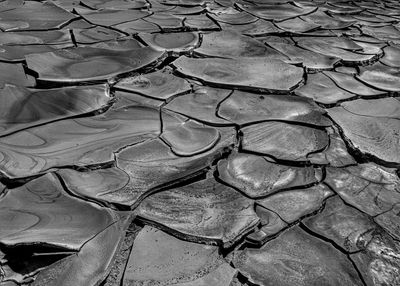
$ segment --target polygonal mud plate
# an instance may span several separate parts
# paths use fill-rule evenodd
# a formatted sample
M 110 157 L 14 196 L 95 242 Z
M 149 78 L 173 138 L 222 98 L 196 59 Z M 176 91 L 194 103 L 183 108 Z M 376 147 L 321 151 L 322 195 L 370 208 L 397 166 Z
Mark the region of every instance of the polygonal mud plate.
M 219 177 L 225 182 L 243 192 L 248 196 L 252 198 L 256 198 L 261 197 L 286 189 L 310 185 L 318 182 L 322 176 L 322 171 L 311 167 L 293 167 L 281 165 L 269 162 L 264 157 L 247 154 L 238 153 L 234 153 L 227 158 L 229 159 L 219 160 L 218 165 Z
M 149 13 L 145 11 L 137 10 L 125 10 L 107 9 L 103 9 L 105 10 L 87 12 L 88 10 L 82 11 L 84 10 L 79 10 L 84 19 L 93 24 L 101 26 L 111 26 L 127 22 L 136 20 L 141 19 L 149 15 Z
M 214 88 L 203 86 L 194 86 L 194 92 L 189 94 L 180 96 L 175 98 L 168 103 L 165 107 L 167 109 L 187 116 L 192 117 L 202 122 L 215 125 L 229 125 L 230 122 L 222 118 L 217 115 L 217 110 L 221 102 L 229 96 L 232 92 L 232 90 L 226 89 L 222 89 Z
M 377 229 L 378 227 L 369 216 L 345 204 L 340 197 L 336 196 L 326 200 L 326 204 L 324 210 L 315 216 L 305 219 L 304 223 L 308 228 L 322 236 L 332 240 L 348 252 L 354 252 L 365 248 L 362 242 L 366 233 L 373 230 Z
M 340 285 L 355 285 L 359 286 L 363 285 L 356 271 L 346 256 L 329 244 L 310 235 L 301 230 L 297 225 L 267 243 L 260 249 L 247 249 L 235 253 L 233 263 L 235 267 L 253 283 L 265 286 L 270 285 L 285 286 L 300 285 L 298 286 L 319 285 L 333 286 Z
M 351 143 L 352 147 L 362 153 L 372 156 L 377 160 L 391 166 L 400 166 L 400 147 L 399 143 L 400 137 L 400 120 L 397 118 L 392 118 L 390 113 L 398 114 L 399 105 L 397 100 L 388 100 L 396 104 L 392 105 L 385 99 L 381 99 L 362 103 L 363 107 L 369 109 L 361 109 L 357 106 L 358 102 L 347 103 L 343 106 L 335 107 L 327 111 L 331 117 L 341 128 L 346 139 Z M 376 110 L 379 110 L 380 116 L 375 116 Z M 387 116 L 384 115 L 383 111 L 388 112 Z
M 26 74 L 25 72 L 22 64 L 12 64 L 8 63 L 0 62 L 0 71 L 1 75 L 0 82 L 0 87 L 2 87 L 6 84 L 10 84 L 14 85 L 19 86 L 31 87 L 35 85 L 35 81 L 34 78 Z
M 0 118 L 0 135 L 2 136 L 23 129 L 57 120 L 83 114 L 104 108 L 109 102 L 111 98 L 104 85 L 85 87 L 67 87 L 54 89 L 32 90 L 12 85 L 6 85 L 0 92 L 0 114 L 2 114 L 2 118 Z
M 1 220 L 0 242 L 4 245 L 10 246 L 27 245 L 38 245 L 59 247 L 71 250 L 79 250 L 85 243 L 118 219 L 112 211 L 67 195 L 60 182 L 54 174 L 50 173 L 46 175 L 33 180 L 21 187 L 14 189 L 6 194 L 0 202 L 1 206 L 0 216 Z
M 302 63 L 307 69 L 314 70 L 332 69 L 340 60 L 340 59 L 336 57 L 328 56 L 318 53 L 302 49 L 292 44 L 283 43 L 266 41 L 265 43 L 287 56 L 291 60 L 284 60 L 285 62 L 290 63 L 297 64 Z
M 320 152 L 328 145 L 329 141 L 327 133 L 323 130 L 305 126 L 285 123 L 283 122 L 271 121 L 251 125 L 241 129 L 243 133 L 242 149 L 248 151 L 255 152 L 273 157 L 275 159 L 290 161 L 307 161 L 307 156 L 311 153 Z
M 177 53 L 189 52 L 199 45 L 199 37 L 198 33 L 192 32 L 182 32 L 180 33 L 155 33 L 151 34 L 147 33 L 143 33 L 139 34 L 140 38 L 150 46 L 156 50 L 163 51 L 167 51 Z
M 39 74 L 39 79 L 43 81 L 72 83 L 99 80 L 106 80 L 115 76 L 142 68 L 157 61 L 165 54 L 147 47 L 123 51 L 86 47 L 80 47 L 69 50 L 61 50 L 39 54 L 31 54 L 26 56 L 27 65 L 31 69 L 35 71 Z
M 92 285 L 100 285 L 110 272 L 113 261 L 119 249 L 124 236 L 124 232 L 126 228 L 126 221 L 121 218 L 109 226 L 83 245 L 79 251 L 53 264 L 39 273 L 35 280 L 31 285 L 34 286 L 40 286 L 44 285 L 53 286 Z
M 303 79 L 303 69 L 289 65 L 279 60 L 274 60 L 265 58 L 252 58 L 226 59 L 214 58 L 198 59 L 181 57 L 173 63 L 179 72 L 187 76 L 197 78 L 205 82 L 222 87 L 234 87 L 255 90 L 280 91 L 289 91 L 296 87 Z
M 225 30 L 220 32 L 215 32 L 204 34 L 202 38 L 201 46 L 195 49 L 195 54 L 198 54 L 202 56 L 215 57 L 220 57 L 236 59 L 239 57 L 259 57 L 284 60 L 286 59 L 283 55 L 268 47 L 262 43 L 250 37 L 244 36 L 239 33 L 232 30 Z
M 378 89 L 395 92 L 400 90 L 400 69 L 396 67 L 392 67 L 386 66 L 378 62 L 370 66 L 362 67 L 360 69 L 360 74 L 356 76 L 359 80 L 365 83 Z
M 171 69 L 164 69 L 162 70 L 156 71 L 148 74 L 144 74 L 136 76 L 125 78 L 118 82 L 118 83 L 114 86 L 121 89 L 138 93 L 151 97 L 163 100 L 166 100 L 175 95 L 187 92 L 191 90 L 191 86 L 186 80 L 173 75 Z
M 146 220 L 160 224 L 169 229 L 178 236 L 193 241 L 199 241 L 211 243 L 216 242 L 222 244 L 226 247 L 230 246 L 256 226 L 259 220 L 254 210 L 254 204 L 252 200 L 246 198 L 233 189 L 220 183 L 211 178 L 210 178 L 184 186 L 165 191 L 160 192 L 150 196 L 143 201 L 138 208 L 138 215 Z
M 356 166 L 351 166 L 344 168 L 327 168 L 327 175 L 325 181 L 328 184 L 341 196 L 343 200 L 369 215 L 374 216 L 391 210 L 395 204 L 400 203 L 400 181 L 396 174 L 392 170 L 383 168 L 371 163 L 366 164 L 360 164 Z
M 234 143 L 236 134 L 234 128 L 220 128 L 221 138 L 215 147 L 208 151 L 194 156 L 184 157 L 177 156 L 171 152 L 171 148 L 159 139 L 151 140 L 124 148 L 123 150 L 116 154 L 117 167 L 82 172 L 64 169 L 58 171 L 70 191 L 80 196 L 100 201 L 107 204 L 122 205 L 134 209 L 144 198 L 160 189 L 195 177 L 204 172 L 204 169 L 211 165 L 213 161 L 221 157 L 225 149 L 230 148 Z
M 302 15 L 307 14 L 317 9 L 317 7 L 300 7 L 293 4 L 292 3 L 288 4 L 284 4 L 276 5 L 265 2 L 258 6 L 245 4 L 238 4 L 238 7 L 249 13 L 254 15 L 260 18 L 267 20 L 277 21 L 277 22 L 297 17 Z
M 324 104 L 334 104 L 340 101 L 350 99 L 357 96 L 356 95 L 338 87 L 329 77 L 322 73 L 317 73 L 315 74 L 309 74 L 307 79 L 307 83 L 303 86 L 295 90 L 295 92 L 297 95 L 310 98 L 317 102 Z
M 35 127 L 0 138 L 1 154 L 0 158 L 1 164 L 0 171 L 10 177 L 23 177 L 36 175 L 54 167 L 77 165 L 81 166 L 101 164 L 113 161 L 115 151 L 130 144 L 134 144 L 158 136 L 160 132 L 160 124 L 159 111 L 152 108 L 140 106 L 130 106 L 117 109 L 111 109 L 106 113 L 91 117 L 86 117 L 62 120 L 49 124 Z
M 206 285 L 221 286 L 229 286 L 236 273 L 236 271 L 226 263 L 218 253 L 218 247 L 198 244 L 180 240 L 161 231 L 148 226 L 143 228 L 135 239 L 129 261 L 124 276 L 124 285 L 157 285 L 200 286 Z
M 0 12 L 0 28 L 3 30 L 47 30 L 57 28 L 75 18 L 77 16 L 68 12 L 52 3 L 46 2 L 43 3 L 34 1 L 27 1 L 21 6 L 5 11 Z
M 297 189 L 279 192 L 261 200 L 257 200 L 257 204 L 278 214 L 282 220 L 288 223 L 292 223 L 303 217 L 316 211 L 322 207 L 324 201 L 329 197 L 333 195 L 333 192 L 327 187 L 323 185 L 318 185 L 313 187 L 304 189 Z
M 331 125 L 330 120 L 324 116 L 326 112 L 309 99 L 294 96 L 284 95 L 275 95 L 245 92 L 235 90 L 230 96 L 219 105 L 218 112 L 219 116 L 232 122 L 240 125 L 264 121 L 280 120 L 298 122 L 320 126 L 327 126 Z

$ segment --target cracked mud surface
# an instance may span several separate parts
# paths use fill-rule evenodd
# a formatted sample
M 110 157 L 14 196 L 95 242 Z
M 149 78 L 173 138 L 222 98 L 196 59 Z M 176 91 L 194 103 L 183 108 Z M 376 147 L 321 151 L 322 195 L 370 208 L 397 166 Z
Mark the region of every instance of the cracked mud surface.
M 4 0 L 0 5 L 0 286 L 159 286 L 164 285 L 193 286 L 400 286 L 400 4 L 395 0 L 297 0 Z

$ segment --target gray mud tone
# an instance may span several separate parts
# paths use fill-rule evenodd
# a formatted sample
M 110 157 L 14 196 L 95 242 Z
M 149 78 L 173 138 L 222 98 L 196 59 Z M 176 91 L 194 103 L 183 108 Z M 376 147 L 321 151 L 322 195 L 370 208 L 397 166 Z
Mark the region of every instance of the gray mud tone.
M 389 286 L 400 286 L 400 4 L 397 0 L 76 0 L 0 0 L 0 286 Z

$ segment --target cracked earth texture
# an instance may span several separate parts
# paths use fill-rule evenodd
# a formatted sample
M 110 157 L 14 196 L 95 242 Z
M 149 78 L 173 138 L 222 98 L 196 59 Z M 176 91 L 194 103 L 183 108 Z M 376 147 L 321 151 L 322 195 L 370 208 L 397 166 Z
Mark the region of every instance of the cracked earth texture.
M 164 286 L 400 286 L 400 3 L 396 0 L 95 0 L 2 0 L 0 7 L 0 286 Z

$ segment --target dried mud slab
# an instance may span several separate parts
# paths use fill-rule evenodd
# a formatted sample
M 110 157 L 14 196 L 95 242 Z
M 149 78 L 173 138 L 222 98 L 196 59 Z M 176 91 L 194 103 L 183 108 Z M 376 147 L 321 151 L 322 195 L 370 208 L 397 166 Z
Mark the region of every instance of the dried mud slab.
M 399 242 L 394 240 L 386 234 L 381 232 L 375 232 L 368 235 L 363 242 L 366 246 L 364 251 L 350 255 L 351 260 L 352 259 L 359 270 L 365 281 L 366 285 L 396 285 L 400 283 L 400 273 L 399 269 L 400 265 L 400 246 Z
M 116 167 L 108 168 L 82 172 L 71 169 L 63 169 L 57 170 L 57 174 L 61 177 L 68 190 L 74 194 L 80 197 L 91 199 L 107 203 L 120 203 L 122 195 L 118 195 L 118 192 L 129 184 L 131 178 L 124 171 Z M 113 200 L 113 195 L 117 198 Z
M 0 60 L 12 63 L 20 63 L 25 61 L 25 56 L 30 54 L 43 53 L 56 51 L 55 47 L 48 45 L 30 45 L 22 46 L 18 45 L 14 46 L 10 46 L 4 45 L 0 50 Z
M 230 30 L 224 30 L 226 31 L 215 32 L 204 34 L 202 38 L 201 46 L 195 49 L 195 54 L 198 54 L 202 56 L 215 57 L 219 57 L 236 59 L 239 57 L 259 57 L 285 60 L 285 56 L 268 47 L 260 42 L 250 37 L 244 36 L 237 32 Z
M 83 81 L 106 80 L 119 74 L 125 73 L 139 69 L 156 62 L 163 56 L 163 53 L 148 47 L 134 49 L 127 51 L 114 51 L 107 49 L 103 49 L 87 47 L 79 47 L 69 50 L 62 50 L 39 54 L 31 54 L 26 56 L 27 65 L 31 69 L 35 71 L 39 74 L 39 79 L 43 81 L 56 82 L 66 82 L 75 83 Z
M 310 98 L 317 102 L 324 104 L 334 104 L 340 101 L 350 99 L 357 96 L 356 95 L 338 87 L 330 78 L 322 73 L 317 73 L 315 74 L 308 74 L 307 83 L 303 86 L 295 90 L 296 95 Z
M 0 62 L 0 72 L 2 76 L 1 75 L 0 83 L 0 87 L 4 87 L 6 84 L 10 84 L 20 86 L 31 87 L 35 85 L 35 79 L 32 77 L 26 74 L 25 73 L 24 69 L 22 64 L 12 64 L 8 63 Z
M 395 205 L 394 205 L 392 209 L 385 213 L 381 214 L 374 218 L 374 220 L 388 232 L 391 236 L 400 241 L 400 224 L 399 219 L 400 207 L 400 203 Z
M 232 90 L 226 89 L 213 88 L 204 86 L 195 86 L 193 92 L 182 96 L 177 97 L 171 100 L 164 108 L 184 115 L 190 117 L 192 117 L 200 121 L 208 124 L 223 125 L 229 125 L 230 122 L 218 116 L 217 110 L 220 105 L 220 103 L 232 93 Z
M 234 9 L 232 9 L 224 12 L 220 12 L 216 11 L 216 13 L 208 13 L 208 16 L 219 23 L 225 23 L 233 25 L 242 25 L 252 23 L 258 20 L 258 18 L 248 13 L 239 11 Z
M 257 214 L 260 219 L 260 226 L 253 232 L 246 236 L 246 241 L 250 243 L 255 245 L 260 246 L 264 245 L 267 241 L 271 239 L 284 229 L 288 227 L 288 224 L 281 219 L 276 213 L 265 208 L 259 205 L 255 205 L 255 210 Z
M 113 26 L 114 28 L 129 34 L 148 33 L 153 33 L 160 32 L 161 30 L 159 26 L 153 23 L 148 22 L 142 19 L 139 19 L 139 20 L 127 22 L 119 24 Z
M 80 12 L 81 16 L 85 19 L 90 23 L 101 26 L 111 26 L 119 24 L 126 22 L 133 21 L 146 17 L 150 14 L 148 12 L 140 10 L 130 10 L 104 9 L 100 11 L 87 12 L 86 10 L 79 10 L 78 8 L 78 12 Z
M 276 23 L 276 26 L 285 31 L 293 33 L 306 33 L 315 30 L 320 27 L 320 26 L 312 22 L 306 21 L 300 18 L 301 17 L 297 17 L 295 18 Z
M 374 99 L 366 100 L 360 99 L 349 102 L 345 102 L 340 105 L 347 111 L 356 115 L 368 117 L 381 118 L 387 118 L 396 119 L 400 120 L 400 102 L 397 98 L 387 97 L 389 98 Z
M 310 154 L 307 157 L 312 164 L 316 164 L 329 165 L 335 167 L 344 167 L 349 165 L 353 165 L 357 164 L 356 160 L 350 155 L 346 146 L 338 131 L 335 127 L 333 127 L 328 129 L 329 140 L 329 144 L 327 148 L 322 152 Z
M 103 114 L 92 117 L 71 119 L 59 121 L 46 125 L 35 127 L 0 138 L 1 170 L 5 175 L 12 178 L 36 175 L 54 167 L 76 165 L 81 166 L 97 164 L 113 161 L 113 152 L 130 144 L 134 144 L 158 136 L 160 132 L 160 123 L 159 112 L 152 108 L 136 106 L 130 106 L 115 110 L 113 109 Z
M 171 147 L 172 152 L 179 156 L 191 156 L 199 154 L 211 149 L 217 144 L 221 137 L 220 133 L 217 129 L 179 115 L 165 111 L 162 115 L 163 127 L 162 133 L 160 137 L 167 145 Z
M 385 111 L 386 107 L 390 112 L 392 108 L 383 102 L 383 106 L 379 104 L 381 100 L 376 100 L 368 104 L 364 104 L 365 107 L 370 106 L 372 114 L 368 114 L 369 110 L 350 112 L 348 108 L 351 110 L 353 103 L 345 105 L 347 107 L 336 107 L 328 110 L 328 113 L 331 117 L 340 127 L 343 131 L 345 138 L 349 140 L 353 147 L 361 152 L 372 156 L 381 162 L 390 165 L 398 166 L 400 163 L 400 146 L 398 143 L 400 139 L 400 126 L 399 119 L 395 118 L 374 116 L 374 109 L 378 108 Z
M 143 33 L 139 34 L 140 38 L 150 46 L 156 50 L 161 51 L 167 51 L 177 53 L 181 53 L 188 52 L 192 50 L 199 45 L 199 34 L 194 32 L 183 32 L 179 33 L 155 33 L 151 34 L 147 33 Z
M 364 26 L 361 27 L 362 32 L 366 35 L 368 35 L 377 39 L 379 39 L 383 41 L 392 41 L 395 43 L 399 43 L 400 35 L 400 30 L 395 27 L 391 25 L 385 25 L 380 27 Z
M 357 53 L 363 51 L 363 48 L 352 41 L 343 37 L 326 37 L 322 38 L 314 37 L 310 38 L 309 37 L 305 38 L 295 39 L 298 45 L 303 48 L 311 51 L 333 57 L 339 58 L 346 62 L 358 64 L 372 61 L 376 56 L 375 54 L 367 54 Z
M 261 249 L 246 249 L 235 254 L 233 262 L 234 266 L 253 283 L 264 286 L 271 285 L 283 286 L 296 285 L 302 286 L 311 285 L 363 285 L 351 263 L 346 256 L 329 244 L 309 235 L 296 226 L 286 231 L 276 238 L 267 243 Z
M 281 219 L 288 223 L 292 223 L 307 215 L 319 210 L 322 206 L 325 199 L 333 195 L 333 192 L 323 185 L 319 185 L 305 189 L 299 189 L 284 191 L 274 194 L 264 199 L 257 200 L 257 204 L 265 208 L 278 214 Z
M 327 56 L 322 54 L 309 51 L 290 44 L 276 42 L 272 42 L 266 41 L 265 43 L 267 44 L 281 53 L 287 56 L 291 60 L 284 60 L 285 62 L 294 64 L 298 64 L 300 63 L 308 69 L 313 70 L 318 70 L 331 69 L 341 60 L 337 57 Z
M 193 281 L 176 284 L 178 286 L 206 286 L 210 285 L 219 286 L 231 286 L 232 280 L 233 282 L 237 274 L 237 270 L 236 270 L 231 266 L 227 263 L 222 263 L 219 267 L 206 275 Z
M 30 285 L 35 286 L 45 285 L 52 286 L 96 285 L 100 285 L 110 272 L 114 257 L 117 253 L 123 239 L 123 234 L 125 226 L 124 221 L 120 219 L 106 228 L 82 246 L 82 248 L 77 253 L 67 257 L 55 263 L 39 273 L 35 281 Z
M 221 25 L 222 30 L 233 30 L 247 36 L 265 36 L 271 34 L 275 34 L 284 33 L 284 31 L 283 31 L 273 24 L 272 22 L 260 19 L 255 22 L 247 24 L 237 25 L 232 25 L 224 23 L 219 22 L 220 27 Z
M 121 0 L 84 0 L 80 2 L 84 3 L 87 6 L 93 9 L 108 9 L 106 8 L 113 9 L 121 10 L 128 9 L 143 9 L 147 8 L 148 4 L 146 1 L 142 0 L 129 1 Z
M 380 60 L 380 62 L 387 66 L 400 68 L 400 59 L 399 61 L 400 53 L 400 49 L 398 46 L 392 45 L 394 46 L 388 46 L 384 48 L 383 47 L 384 55 Z
M 1 221 L 0 243 L 7 246 L 36 245 L 59 247 L 71 250 L 79 250 L 85 243 L 117 220 L 116 215 L 111 211 L 72 197 L 68 196 L 62 187 L 60 182 L 54 174 L 49 174 L 33 180 L 23 186 L 9 191 L 0 201 L 1 207 L 0 215 Z
M 230 187 L 220 184 L 212 178 L 207 179 L 184 186 L 165 191 L 160 192 L 150 196 L 143 201 L 138 208 L 138 215 L 147 220 L 165 226 L 178 236 L 192 241 L 213 242 L 222 243 L 225 248 L 231 245 L 257 225 L 259 219 L 254 211 L 254 202 L 246 198 Z
M 220 86 L 241 88 L 257 90 L 259 89 L 271 91 L 288 91 L 296 87 L 303 79 L 303 69 L 289 65 L 279 60 L 264 59 L 256 58 L 240 58 L 235 60 L 229 59 L 210 58 L 204 59 L 197 59 L 181 57 L 173 63 L 179 72 L 187 76 L 200 79 L 204 82 Z
M 167 100 L 173 96 L 187 92 L 191 90 L 190 84 L 184 79 L 173 75 L 170 69 L 166 68 L 166 69 L 161 70 L 146 74 L 139 75 L 125 78 L 118 82 L 115 86 L 116 87 L 127 91 L 139 93 L 143 95 L 163 100 Z
M 167 32 L 173 32 L 180 31 L 183 29 L 183 25 L 184 17 L 178 17 L 167 12 L 161 12 L 159 13 L 155 13 L 148 17 L 146 17 L 145 21 L 156 24 L 156 25 L 160 27 L 162 31 Z
M 309 99 L 294 96 L 284 95 L 276 95 L 253 93 L 235 90 L 229 97 L 220 104 L 218 111 L 219 116 L 232 122 L 240 125 L 263 121 L 276 120 L 299 122 L 320 126 L 327 126 L 331 125 L 330 120 L 324 116 L 326 112 Z
M 6 1 L 2 1 L 0 5 L 0 11 L 6 11 L 14 9 L 19 7 L 23 5 L 24 3 L 24 1 L 22 0 L 4 0 Z
M 5 31 L 10 30 L 47 30 L 60 27 L 61 25 L 70 21 L 77 16 L 66 11 L 50 2 L 41 3 L 39 2 L 29 1 L 18 7 L 5 11 L 0 12 L 0 28 Z
M 243 192 L 248 196 L 252 198 L 262 197 L 282 190 L 315 184 L 322 178 L 321 170 L 310 167 L 291 167 L 272 163 L 260 156 L 239 153 L 235 153 L 227 158 L 218 162 L 219 178 L 228 184 Z
M 248 126 L 241 129 L 243 133 L 242 149 L 245 150 L 264 154 L 280 160 L 293 161 L 307 161 L 307 154 L 314 153 L 322 150 L 328 145 L 329 141 L 327 133 L 322 130 L 304 126 L 291 124 L 280 122 L 275 122 L 271 121 Z
M 389 169 L 385 169 L 369 162 L 368 164 L 361 164 L 344 168 L 327 168 L 327 174 L 325 182 L 331 186 L 347 203 L 368 214 L 374 216 L 391 210 L 394 205 L 400 202 L 400 181 L 396 174 Z
M 348 252 L 353 252 L 365 249 L 365 245 L 363 244 L 364 236 L 367 233 L 373 231 L 378 228 L 378 227 L 369 216 L 346 204 L 337 196 L 327 199 L 325 207 L 323 211 L 315 216 L 305 219 L 304 224 L 314 232 L 324 237 L 332 240 Z
M 87 46 L 95 48 L 105 49 L 115 51 L 130 51 L 138 49 L 143 48 L 143 45 L 137 40 L 133 38 L 125 37 L 120 39 L 101 42 L 96 43 L 88 45 Z
M 97 26 L 95 26 L 95 27 L 87 29 L 86 28 L 82 29 L 78 29 L 76 28 L 72 30 L 76 43 L 81 45 L 86 44 L 92 44 L 100 42 L 107 41 L 115 40 L 121 38 L 123 38 L 125 35 L 114 30 L 103 27 Z M 137 45 L 138 49 L 141 46 Z
M 218 30 L 220 29 L 218 25 L 212 20 L 204 14 L 200 14 L 198 15 L 186 15 L 184 21 L 184 26 L 190 29 L 190 30 L 201 31 L 213 31 Z
M 317 9 L 316 7 L 300 7 L 293 4 L 281 4 L 279 5 L 267 4 L 264 2 L 259 5 L 237 4 L 239 8 L 257 17 L 264 19 L 278 22 L 286 20 L 310 13 Z
M 355 76 L 360 80 L 370 86 L 383 90 L 388 91 L 395 92 L 400 90 L 400 69 L 398 68 L 386 66 L 380 63 L 376 63 L 372 65 L 360 68 L 360 74 Z
M 68 30 L 56 30 L 52 31 L 32 31 L 14 32 L 0 33 L 0 45 L 7 45 L 11 46 L 18 45 L 38 45 L 42 44 L 51 45 L 55 45 L 59 48 L 65 46 L 71 46 L 72 42 L 70 34 Z
M 188 285 L 199 286 L 211 285 L 220 286 L 229 286 L 237 272 L 226 263 L 218 253 L 218 248 L 214 246 L 203 245 L 180 240 L 161 231 L 148 226 L 145 226 L 139 233 L 134 242 L 129 261 L 124 276 L 124 285 L 171 285 L 184 286 Z
M 0 135 L 3 136 L 30 127 L 73 116 L 80 115 L 106 107 L 111 98 L 107 90 L 105 85 L 92 86 L 88 87 L 69 87 L 53 89 L 31 90 L 25 88 L 12 85 L 6 85 L 0 92 Z
M 160 189 L 176 183 L 182 180 L 194 177 L 200 173 L 212 163 L 216 159 L 222 155 L 224 149 L 233 144 L 236 136 L 234 128 L 228 128 L 224 130 L 220 129 L 221 135 L 221 139 L 214 148 L 208 151 L 194 156 L 186 157 L 180 157 L 171 152 L 171 148 L 162 141 L 158 139 L 146 141 L 126 148 L 116 154 L 117 167 L 82 172 L 64 169 L 58 171 L 70 191 L 77 195 L 110 204 L 127 207 L 133 209 L 146 197 L 150 194 Z
M 336 85 L 345 90 L 351 93 L 356 94 L 363 97 L 376 96 L 385 94 L 385 92 L 371 88 L 367 86 L 361 82 L 355 79 L 355 77 L 351 75 L 335 72 L 327 71 L 323 73 L 328 76 Z
M 132 105 L 136 105 L 152 107 L 155 108 L 160 109 L 161 107 L 164 103 L 164 101 L 155 99 L 153 98 L 144 96 L 137 93 L 121 91 L 122 90 L 115 90 L 114 92 L 114 96 L 115 100 L 112 105 L 111 109 L 118 109 L 122 107 L 127 107 Z
M 302 19 L 308 22 L 311 22 L 317 25 L 322 29 L 331 30 L 339 30 L 347 28 L 351 26 L 357 22 L 355 21 L 345 21 L 339 20 L 329 14 L 330 13 L 321 9 L 319 9 L 314 12 L 310 14 L 301 16 L 301 20 Z

